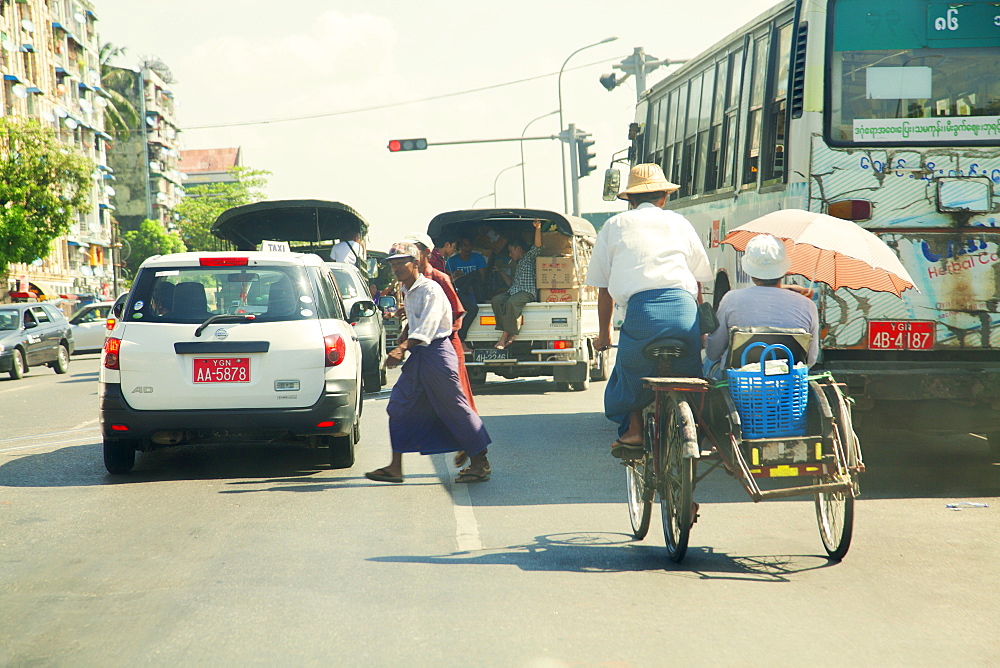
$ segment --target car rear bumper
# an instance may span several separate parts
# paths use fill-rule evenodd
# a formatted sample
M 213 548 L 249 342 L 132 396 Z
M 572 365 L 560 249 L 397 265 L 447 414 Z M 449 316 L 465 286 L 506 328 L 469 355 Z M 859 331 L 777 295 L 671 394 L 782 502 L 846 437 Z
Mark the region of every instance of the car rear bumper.
M 356 420 L 357 409 L 354 398 L 358 396 L 357 380 L 327 380 L 325 394 L 314 404 L 306 408 L 197 410 L 137 410 L 129 406 L 118 383 L 105 383 L 101 385 L 100 406 L 100 422 L 102 435 L 106 440 L 147 439 L 159 432 L 206 432 L 222 436 L 228 431 L 235 434 L 288 432 L 289 436 L 325 435 L 330 436 L 344 435 L 350 432 Z M 334 422 L 330 427 L 316 427 L 321 422 Z M 127 430 L 112 427 L 127 427 Z

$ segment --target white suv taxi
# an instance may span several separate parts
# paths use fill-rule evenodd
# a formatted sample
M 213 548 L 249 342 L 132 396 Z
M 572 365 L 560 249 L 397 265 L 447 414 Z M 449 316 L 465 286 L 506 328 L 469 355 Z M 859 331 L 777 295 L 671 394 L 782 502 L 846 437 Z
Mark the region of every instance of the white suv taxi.
M 113 474 L 128 473 L 134 466 L 136 452 L 183 444 L 229 442 L 288 442 L 329 448 L 332 467 L 347 468 L 354 464 L 354 447 L 359 438 L 361 410 L 361 351 L 352 323 L 375 313 L 374 303 L 360 301 L 346 314 L 332 274 L 319 257 L 311 254 L 251 252 L 194 252 L 151 257 L 142 264 L 127 300 L 117 307 L 116 322 L 104 345 L 100 381 L 100 414 L 105 466 Z

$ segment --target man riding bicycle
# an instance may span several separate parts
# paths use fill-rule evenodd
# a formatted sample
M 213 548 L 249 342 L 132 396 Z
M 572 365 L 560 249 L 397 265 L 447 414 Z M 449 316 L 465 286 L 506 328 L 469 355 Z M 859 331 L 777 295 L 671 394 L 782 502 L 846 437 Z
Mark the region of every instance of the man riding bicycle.
M 700 336 L 697 311 L 698 282 L 712 279 L 712 271 L 702 244 L 691 224 L 680 214 L 662 209 L 669 194 L 680 188 L 667 180 L 657 164 L 639 164 L 631 169 L 626 189 L 618 197 L 629 201 L 629 210 L 609 219 L 598 233 L 587 276 L 586 283 L 598 288 L 599 333 L 595 346 L 600 350 L 611 346 L 611 319 L 614 303 L 628 306 L 620 329 L 617 360 L 605 391 L 605 415 L 619 426 L 619 436 L 610 447 L 612 455 L 626 460 L 642 455 L 643 445 L 641 410 L 653 397 L 652 391 L 644 387 L 643 378 L 656 375 L 656 362 L 645 357 L 642 349 L 652 341 L 666 336 L 679 339 L 687 343 L 685 353 L 674 362 L 673 369 L 677 375 L 696 376 L 700 374 Z

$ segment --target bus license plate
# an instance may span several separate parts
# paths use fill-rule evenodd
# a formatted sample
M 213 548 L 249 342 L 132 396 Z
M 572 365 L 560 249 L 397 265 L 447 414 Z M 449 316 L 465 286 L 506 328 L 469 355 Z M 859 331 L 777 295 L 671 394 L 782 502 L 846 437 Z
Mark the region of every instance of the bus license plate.
M 250 358 L 194 358 L 194 383 L 250 383 Z
M 935 327 L 934 323 L 929 321 L 871 321 L 868 326 L 868 348 L 876 350 L 925 350 L 934 348 Z
M 513 359 L 509 356 L 509 352 L 505 349 L 487 348 L 482 349 L 473 349 L 473 362 L 482 362 L 496 360 L 502 360 Z

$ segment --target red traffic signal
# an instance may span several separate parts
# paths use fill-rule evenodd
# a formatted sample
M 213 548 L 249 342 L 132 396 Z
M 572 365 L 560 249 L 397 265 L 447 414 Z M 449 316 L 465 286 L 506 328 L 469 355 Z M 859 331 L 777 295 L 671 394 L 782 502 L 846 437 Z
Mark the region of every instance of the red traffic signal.
M 390 152 L 395 152 L 417 150 L 423 150 L 427 148 L 428 144 L 426 138 L 420 138 L 416 139 L 412 139 L 390 140 L 388 144 L 388 148 Z

